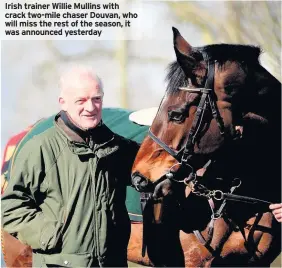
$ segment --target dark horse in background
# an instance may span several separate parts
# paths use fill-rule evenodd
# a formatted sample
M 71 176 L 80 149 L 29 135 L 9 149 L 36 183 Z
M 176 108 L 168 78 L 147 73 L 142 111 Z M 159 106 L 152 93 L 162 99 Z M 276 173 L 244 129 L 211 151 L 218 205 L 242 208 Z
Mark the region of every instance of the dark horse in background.
M 268 266 L 281 251 L 281 228 L 268 209 L 269 202 L 281 202 L 281 83 L 259 64 L 260 49 L 252 46 L 220 44 L 201 47 L 192 47 L 180 34 L 174 27 L 174 45 L 177 61 L 171 64 L 167 78 L 168 86 L 148 135 L 143 142 L 135 160 L 132 172 L 132 180 L 137 189 L 144 194 L 147 204 L 144 212 L 145 218 L 144 238 L 148 254 L 153 264 L 157 266 L 184 266 L 188 267 L 225 266 Z

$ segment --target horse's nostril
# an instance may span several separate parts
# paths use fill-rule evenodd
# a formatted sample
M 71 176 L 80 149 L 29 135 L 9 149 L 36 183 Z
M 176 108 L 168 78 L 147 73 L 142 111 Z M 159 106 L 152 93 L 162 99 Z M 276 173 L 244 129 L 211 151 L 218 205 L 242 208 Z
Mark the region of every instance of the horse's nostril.
M 132 182 L 135 181 L 133 182 L 139 183 L 141 181 L 141 177 L 140 176 L 136 174 L 132 174 L 131 179 L 132 177 Z
M 146 191 L 146 190 L 148 186 L 148 180 L 141 175 L 137 174 L 132 174 L 132 180 L 131 178 L 132 184 L 138 192 L 139 191 Z
M 131 178 L 132 184 L 138 191 L 139 186 L 141 183 L 142 179 L 139 175 L 135 174 L 132 174 Z

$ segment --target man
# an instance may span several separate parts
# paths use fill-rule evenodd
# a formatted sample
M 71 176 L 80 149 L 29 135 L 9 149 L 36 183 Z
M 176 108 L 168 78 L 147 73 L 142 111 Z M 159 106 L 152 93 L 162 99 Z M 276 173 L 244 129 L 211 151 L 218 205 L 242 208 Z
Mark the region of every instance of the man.
M 138 149 L 138 145 L 113 133 L 102 123 L 101 116 L 103 97 L 103 88 L 100 78 L 94 73 L 85 67 L 77 67 L 72 69 L 61 78 L 59 103 L 62 110 L 55 118 L 53 127 L 36 136 L 26 143 L 19 153 L 11 175 L 10 181 L 2 199 L 2 222 L 4 229 L 8 232 L 16 235 L 20 241 L 31 246 L 33 250 L 33 267 L 59 266 L 68 267 L 127 266 L 127 246 L 130 234 L 130 223 L 125 205 L 126 185 L 130 184 L 131 167 Z

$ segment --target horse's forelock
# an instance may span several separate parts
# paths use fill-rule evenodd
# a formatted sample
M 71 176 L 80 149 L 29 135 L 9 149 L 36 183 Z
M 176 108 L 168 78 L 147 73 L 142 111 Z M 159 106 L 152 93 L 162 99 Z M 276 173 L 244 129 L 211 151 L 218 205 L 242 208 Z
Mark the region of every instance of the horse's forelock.
M 168 71 L 165 81 L 167 82 L 167 87 L 166 92 L 169 94 L 173 94 L 177 92 L 178 92 L 178 88 L 182 86 L 186 86 L 185 75 L 178 62 L 177 61 L 170 63 L 167 69 Z

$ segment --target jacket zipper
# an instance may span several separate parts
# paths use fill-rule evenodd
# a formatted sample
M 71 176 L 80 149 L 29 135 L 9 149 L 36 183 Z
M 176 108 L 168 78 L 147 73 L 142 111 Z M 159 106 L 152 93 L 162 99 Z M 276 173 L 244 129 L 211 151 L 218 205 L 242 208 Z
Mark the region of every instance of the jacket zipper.
M 93 207 L 94 213 L 94 236 L 96 247 L 94 244 L 94 246 L 96 249 L 97 257 L 100 267 L 104 267 L 103 266 L 101 262 L 100 250 L 99 241 L 99 235 L 97 223 L 98 221 L 98 216 L 96 198 L 95 175 L 97 174 L 93 174 L 93 169 L 90 167 L 91 174 L 92 178 L 91 177 L 92 182 L 91 184 L 93 189 L 93 193 L 94 209 Z M 93 148 L 94 158 L 95 156 L 97 160 L 96 164 L 96 168 L 95 172 L 97 172 L 98 168 L 98 164 L 100 159 L 97 155 L 97 150 L 114 139 L 113 137 L 110 141 L 108 141 L 102 145 L 98 146 L 94 149 Z M 94 160 L 93 158 L 92 163 Z M 115 151 L 118 149 L 114 150 Z
M 93 207 L 94 213 L 94 233 L 95 245 L 93 246 L 97 249 L 96 250 L 98 261 L 100 258 L 100 252 L 99 241 L 99 237 L 97 225 L 98 220 L 97 213 L 96 195 L 95 178 L 95 174 L 93 174 L 93 169 L 90 167 L 92 178 L 91 177 L 92 183 L 93 193 L 94 209 Z M 95 157 L 97 158 L 96 166 L 96 170 L 97 170 L 99 159 L 95 153 Z M 100 261 L 99 262 L 100 264 Z

